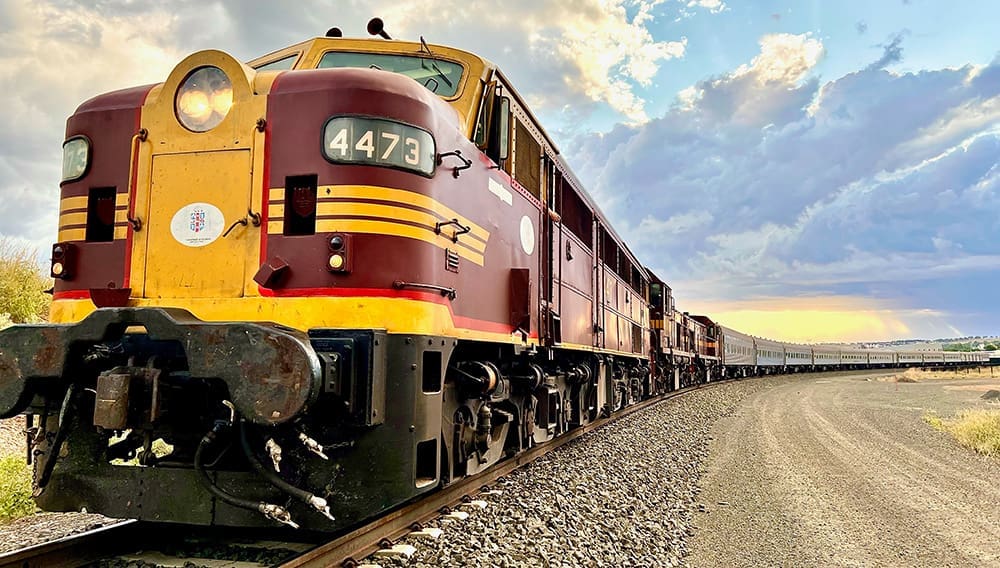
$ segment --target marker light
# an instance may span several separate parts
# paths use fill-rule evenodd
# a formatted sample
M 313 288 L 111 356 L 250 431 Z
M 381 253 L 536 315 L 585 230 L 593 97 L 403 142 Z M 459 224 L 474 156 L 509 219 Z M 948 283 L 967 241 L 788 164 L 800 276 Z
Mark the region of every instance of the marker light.
M 75 270 L 76 255 L 75 246 L 69 243 L 55 243 L 52 248 L 50 271 L 50 277 L 66 280 L 69 280 L 73 278 Z
M 185 78 L 177 92 L 175 99 L 175 110 L 179 121 L 186 128 L 195 132 L 204 132 L 210 130 L 223 121 L 233 105 L 232 83 L 226 74 L 219 68 L 212 66 L 204 66 L 196 69 Z
M 329 266 L 331 270 L 341 270 L 345 264 L 345 260 L 343 256 L 339 254 L 334 254 L 330 256 L 329 262 Z

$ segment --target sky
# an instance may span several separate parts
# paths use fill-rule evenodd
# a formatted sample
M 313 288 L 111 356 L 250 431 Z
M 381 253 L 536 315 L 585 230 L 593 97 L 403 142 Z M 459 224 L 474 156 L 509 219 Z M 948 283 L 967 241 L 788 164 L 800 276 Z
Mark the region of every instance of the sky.
M 477 53 L 501 65 L 557 144 L 564 157 L 641 260 L 673 287 L 678 307 L 754 334 L 792 341 L 865 341 L 997 334 L 1000 330 L 1000 166 L 1000 37 L 996 32 L 1000 4 L 992 1 L 871 0 L 514 0 L 498 1 L 393 0 L 302 1 L 0 0 L 0 104 L 7 112 L 0 148 L 0 236 L 46 251 L 55 237 L 61 149 L 66 118 L 88 97 L 118 88 L 163 81 L 182 57 L 202 49 L 222 49 L 245 61 L 340 26 L 347 36 L 364 37 L 366 20 L 379 15 L 394 38 L 449 45 Z

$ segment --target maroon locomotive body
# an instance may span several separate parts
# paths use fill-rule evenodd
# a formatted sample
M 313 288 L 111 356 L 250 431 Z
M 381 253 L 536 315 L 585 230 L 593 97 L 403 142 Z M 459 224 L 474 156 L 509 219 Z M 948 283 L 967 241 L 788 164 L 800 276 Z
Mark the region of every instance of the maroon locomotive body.
M 53 248 L 52 274 L 56 281 L 51 324 L 10 328 L 0 334 L 0 415 L 29 414 L 40 506 L 52 510 L 88 509 L 114 516 L 187 523 L 251 526 L 279 521 L 319 530 L 338 530 L 492 465 L 629 404 L 677 385 L 669 347 L 652 341 L 648 274 L 579 184 L 523 101 L 495 65 L 468 52 L 420 43 L 328 37 L 306 41 L 244 64 L 219 51 L 197 52 L 180 63 L 162 83 L 103 95 L 84 103 L 67 123 L 58 243 Z

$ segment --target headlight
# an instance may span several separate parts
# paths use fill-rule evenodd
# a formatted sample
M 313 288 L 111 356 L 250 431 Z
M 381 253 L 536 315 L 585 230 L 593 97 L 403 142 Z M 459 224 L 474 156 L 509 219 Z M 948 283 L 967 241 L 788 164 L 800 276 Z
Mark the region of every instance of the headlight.
M 68 139 L 63 145 L 63 156 L 62 179 L 63 182 L 76 180 L 82 178 L 87 172 L 89 165 L 89 154 L 90 144 L 88 139 L 82 136 L 78 136 Z
M 435 168 L 435 142 L 430 133 L 417 127 L 389 120 L 351 116 L 343 116 L 330 118 L 324 127 L 323 153 L 330 162 L 375 165 L 413 171 L 431 177 Z
M 175 109 L 179 122 L 186 128 L 195 132 L 205 132 L 217 126 L 227 115 L 233 104 L 233 95 L 232 84 L 225 72 L 215 66 L 204 66 L 196 69 L 187 76 L 177 91 L 175 99 Z

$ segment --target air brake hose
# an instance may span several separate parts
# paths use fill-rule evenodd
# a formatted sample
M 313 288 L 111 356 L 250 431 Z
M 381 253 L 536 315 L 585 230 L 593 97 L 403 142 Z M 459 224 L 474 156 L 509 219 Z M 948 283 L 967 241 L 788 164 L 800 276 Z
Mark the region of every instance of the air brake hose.
M 258 510 L 262 502 L 244 499 L 231 494 L 223 490 L 216 485 L 204 468 L 203 464 L 204 450 L 213 443 L 215 436 L 215 430 L 213 429 L 202 438 L 196 450 L 194 457 L 194 467 L 202 480 L 203 484 L 212 495 L 233 506 L 245 509 L 254 510 Z
M 311 506 L 332 520 L 326 500 L 307 491 L 294 486 L 282 479 L 273 471 L 265 466 L 254 453 L 247 437 L 248 428 L 245 422 L 241 421 L 240 436 L 243 450 L 252 467 L 271 484 L 280 490 Z
M 235 507 L 257 511 L 269 518 L 295 528 L 300 528 L 297 524 L 293 522 L 287 510 L 280 506 L 262 501 L 254 501 L 241 498 L 224 491 L 215 484 L 205 469 L 203 464 L 204 450 L 214 442 L 220 432 L 229 427 L 231 423 L 224 420 L 217 420 L 212 429 L 203 436 L 195 452 L 193 464 L 203 484 L 212 495 L 225 502 Z

